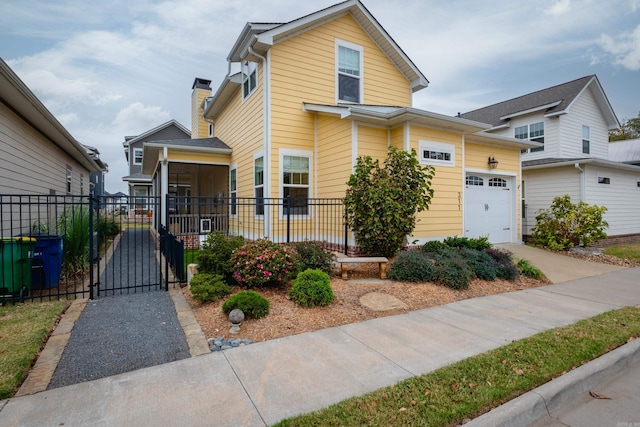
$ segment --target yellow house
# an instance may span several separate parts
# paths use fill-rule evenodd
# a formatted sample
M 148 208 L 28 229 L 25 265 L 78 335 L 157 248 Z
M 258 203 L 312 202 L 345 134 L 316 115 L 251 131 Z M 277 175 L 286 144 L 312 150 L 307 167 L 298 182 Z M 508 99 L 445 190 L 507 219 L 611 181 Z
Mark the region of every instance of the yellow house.
M 412 108 L 412 93 L 427 88 L 428 80 L 359 0 L 348 0 L 284 24 L 247 23 L 227 57 L 230 73 L 211 97 L 205 91 L 193 91 L 194 106 L 201 101 L 192 126 L 193 138 L 213 137 L 230 147 L 230 153 L 217 153 L 226 159 L 229 169 L 228 194 L 236 200 L 252 197 L 262 201 L 290 197 L 299 199 L 342 198 L 359 155 L 384 160 L 389 146 L 418 152 L 421 163 L 435 166 L 434 197 L 429 210 L 420 214 L 417 227 L 409 240 L 418 244 L 452 235 L 475 237 L 485 235 L 493 242 L 520 241 L 520 151 L 538 144 L 485 132 L 491 125 Z M 281 233 L 275 224 L 283 219 L 283 208 L 272 210 L 256 204 L 252 218 L 257 236 L 280 240 Z M 317 222 L 305 201 L 290 207 L 299 221 Z M 342 226 L 320 230 L 322 235 L 344 234 Z M 193 152 L 203 162 L 208 154 Z M 350 235 L 349 246 L 356 244 Z

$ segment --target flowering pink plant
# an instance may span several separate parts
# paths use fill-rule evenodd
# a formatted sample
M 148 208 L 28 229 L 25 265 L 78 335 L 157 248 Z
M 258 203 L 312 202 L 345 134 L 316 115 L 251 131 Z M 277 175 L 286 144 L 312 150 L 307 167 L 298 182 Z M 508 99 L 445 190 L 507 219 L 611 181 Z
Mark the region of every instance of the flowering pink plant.
M 232 267 L 233 277 L 240 285 L 249 288 L 259 286 L 265 286 L 270 285 L 277 286 L 293 278 L 297 270 L 298 260 L 298 254 L 291 246 L 285 245 L 277 245 L 266 239 L 260 239 L 253 242 L 246 243 L 232 254 L 230 262 Z

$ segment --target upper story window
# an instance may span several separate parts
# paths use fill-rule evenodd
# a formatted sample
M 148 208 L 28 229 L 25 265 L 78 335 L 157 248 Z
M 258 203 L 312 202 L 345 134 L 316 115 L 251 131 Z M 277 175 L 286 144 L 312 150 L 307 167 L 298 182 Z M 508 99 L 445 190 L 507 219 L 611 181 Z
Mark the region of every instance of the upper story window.
M 363 82 L 362 77 L 362 63 L 363 51 L 362 47 L 348 42 L 336 40 L 336 53 L 337 57 L 336 64 L 337 100 L 342 101 L 356 103 L 362 103 Z
M 134 151 L 133 160 L 134 160 L 133 163 L 135 165 L 140 165 L 142 164 L 143 154 L 143 149 L 139 148 L 134 148 L 133 153 Z
M 243 100 L 250 96 L 257 88 L 257 63 L 249 61 L 245 61 L 242 65 L 242 80 L 243 96 Z
M 587 126 L 582 125 L 582 153 L 585 154 L 589 154 L 590 152 L 590 128 Z
M 428 141 L 419 141 L 419 161 L 423 164 L 438 165 L 451 167 L 455 166 L 455 145 Z
M 518 139 L 526 139 L 532 141 L 539 142 L 544 144 L 544 122 L 538 122 L 533 124 L 516 127 L 514 133 L 514 137 Z M 539 148 L 531 148 L 530 152 L 544 151 L 544 146 Z

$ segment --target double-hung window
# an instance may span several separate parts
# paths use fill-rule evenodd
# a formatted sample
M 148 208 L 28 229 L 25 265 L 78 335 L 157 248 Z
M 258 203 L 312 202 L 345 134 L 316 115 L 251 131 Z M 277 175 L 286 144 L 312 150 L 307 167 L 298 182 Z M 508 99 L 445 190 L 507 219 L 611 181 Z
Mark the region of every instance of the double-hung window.
M 354 103 L 362 103 L 362 91 L 363 87 L 362 74 L 362 63 L 363 51 L 361 46 L 346 42 L 337 40 L 336 43 L 336 56 L 337 54 L 336 67 L 337 97 L 338 101 L 342 101 Z
M 309 210 L 308 200 L 310 197 L 311 189 L 310 185 L 311 173 L 311 152 L 299 150 L 283 150 L 281 152 L 281 162 L 282 196 L 289 201 L 283 210 L 283 214 L 304 215 L 309 215 Z
M 243 96 L 243 100 L 247 98 L 256 90 L 257 86 L 257 63 L 249 61 L 245 61 L 242 65 L 242 80 Z
M 133 151 L 133 157 L 134 159 L 133 164 L 136 165 L 142 165 L 143 155 L 143 149 L 141 148 L 134 148 Z
M 235 165 L 231 167 L 230 172 L 230 215 L 235 216 L 237 215 L 237 168 Z
M 582 153 L 585 154 L 589 154 L 590 152 L 590 128 L 587 126 L 583 125 L 582 128 Z
M 255 215 L 259 216 L 264 215 L 264 156 L 254 158 L 254 184 L 255 206 Z
M 538 122 L 528 125 L 520 126 L 515 128 L 514 133 L 514 137 L 517 139 L 526 139 L 532 141 L 538 142 L 544 144 L 544 122 Z M 537 148 L 531 148 L 529 152 L 534 152 L 543 151 L 545 147 L 541 147 Z

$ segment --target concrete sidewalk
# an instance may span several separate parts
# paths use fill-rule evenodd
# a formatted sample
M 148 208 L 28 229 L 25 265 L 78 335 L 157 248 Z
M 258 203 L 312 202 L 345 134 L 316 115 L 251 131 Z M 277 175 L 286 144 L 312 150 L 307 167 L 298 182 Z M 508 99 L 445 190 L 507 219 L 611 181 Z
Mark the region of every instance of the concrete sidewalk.
M 441 306 L 254 344 L 248 346 L 191 358 L 98 380 L 11 399 L 0 402 L 0 426 L 29 425 L 47 426 L 104 425 L 178 425 L 259 426 L 270 425 L 285 418 L 319 409 L 353 396 L 360 395 L 503 345 L 548 329 L 573 323 L 609 310 L 640 303 L 639 268 L 621 270 L 539 288 L 461 301 Z

